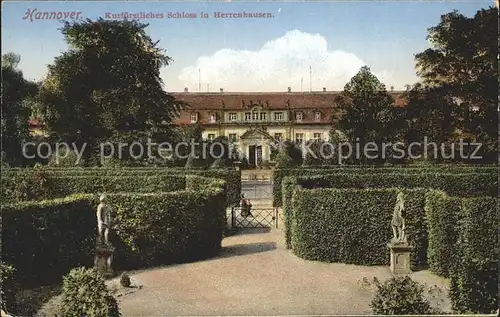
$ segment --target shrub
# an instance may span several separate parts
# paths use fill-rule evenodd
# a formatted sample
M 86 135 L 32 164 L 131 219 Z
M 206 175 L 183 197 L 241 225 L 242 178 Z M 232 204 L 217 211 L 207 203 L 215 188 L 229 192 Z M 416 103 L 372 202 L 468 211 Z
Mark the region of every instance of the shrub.
M 16 286 L 14 280 L 14 272 L 15 270 L 13 266 L 5 264 L 6 263 L 0 262 L 1 272 L 0 278 L 1 294 L 1 298 L 0 296 L 1 304 L 1 309 L 6 311 L 10 311 L 15 305 L 15 298 Z
M 210 168 L 214 169 L 218 169 L 230 166 L 230 165 L 229 161 L 225 158 L 216 158 L 212 164 L 211 164 Z
M 294 166 L 293 159 L 284 151 L 280 151 L 277 156 L 276 159 L 276 168 L 288 168 Z
M 190 155 L 187 159 L 185 166 L 186 169 L 202 169 L 206 167 L 207 162 L 199 156 L 194 155 Z
M 51 198 L 52 192 L 51 194 L 52 183 L 49 178 L 49 174 L 44 168 L 35 168 L 31 169 L 24 169 L 20 170 L 14 169 L 6 175 L 2 173 L 1 195 L 3 201 L 24 201 L 40 199 L 41 200 Z
M 376 291 L 375 295 L 370 304 L 374 314 L 379 315 L 425 315 L 436 314 L 436 310 L 432 308 L 428 299 L 424 296 L 425 292 L 425 286 L 418 283 L 407 276 L 402 277 L 394 277 L 387 280 L 383 283 L 381 283 L 375 279 Z
M 60 156 L 59 158 L 55 153 L 51 155 L 48 165 L 51 166 L 74 167 L 77 166 L 83 166 L 84 164 L 83 160 L 81 158 L 80 161 L 78 155 L 75 151 L 71 150 L 64 150 L 60 149 L 59 155 L 67 155 L 64 157 Z
M 62 304 L 60 313 L 61 317 L 79 317 L 83 316 L 90 317 L 117 317 L 121 316 L 117 303 L 107 288 L 103 276 L 95 269 L 76 268 L 70 271 L 63 279 Z
M 130 277 L 126 272 L 123 272 L 120 277 L 120 284 L 122 287 L 129 288 L 131 286 L 131 282 Z

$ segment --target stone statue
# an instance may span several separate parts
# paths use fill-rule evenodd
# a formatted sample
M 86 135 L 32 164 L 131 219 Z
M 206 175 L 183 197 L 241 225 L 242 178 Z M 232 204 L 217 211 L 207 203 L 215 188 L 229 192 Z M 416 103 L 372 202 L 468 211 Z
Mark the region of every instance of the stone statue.
M 396 203 L 394 210 L 393 217 L 391 222 L 391 226 L 393 231 L 393 237 L 391 242 L 395 244 L 407 244 L 407 240 L 405 230 L 405 221 L 403 217 L 404 205 L 404 195 L 401 191 L 397 196 Z
M 97 208 L 98 235 L 98 242 L 108 245 L 109 243 L 108 237 L 111 224 L 111 207 L 107 203 L 107 198 L 104 194 L 100 196 L 100 203 Z

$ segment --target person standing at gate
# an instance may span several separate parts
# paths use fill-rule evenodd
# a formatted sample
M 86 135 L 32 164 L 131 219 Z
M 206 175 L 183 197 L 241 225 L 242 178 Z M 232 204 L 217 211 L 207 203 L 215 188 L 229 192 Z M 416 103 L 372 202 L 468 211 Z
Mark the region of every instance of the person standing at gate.
M 247 198 L 246 200 L 244 194 L 241 194 L 240 207 L 241 205 L 241 215 L 244 217 L 253 216 L 251 213 L 251 209 L 252 205 L 250 201 Z

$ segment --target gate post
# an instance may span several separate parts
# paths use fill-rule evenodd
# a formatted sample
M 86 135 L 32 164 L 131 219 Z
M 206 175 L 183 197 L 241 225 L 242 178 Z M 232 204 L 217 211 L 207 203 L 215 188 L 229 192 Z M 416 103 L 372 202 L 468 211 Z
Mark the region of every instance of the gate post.
M 278 213 L 278 207 L 276 207 L 274 208 L 275 220 L 275 228 L 278 229 L 279 214 Z
M 232 230 L 235 226 L 234 211 L 234 206 L 232 206 L 231 209 L 231 228 Z

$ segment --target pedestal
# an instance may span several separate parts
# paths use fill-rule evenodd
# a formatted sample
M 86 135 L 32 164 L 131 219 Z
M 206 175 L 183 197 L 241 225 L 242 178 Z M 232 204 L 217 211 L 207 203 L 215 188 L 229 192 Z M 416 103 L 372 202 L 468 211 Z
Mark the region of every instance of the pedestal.
M 112 245 L 101 244 L 99 242 L 96 246 L 95 258 L 94 263 L 95 267 L 106 277 L 114 277 L 115 273 L 112 267 L 113 254 L 115 249 Z
M 393 274 L 408 274 L 412 273 L 410 268 L 411 260 L 411 253 L 414 247 L 407 244 L 399 244 L 389 243 L 388 246 L 390 250 L 390 269 Z

